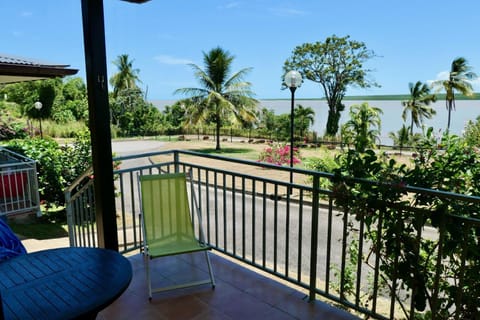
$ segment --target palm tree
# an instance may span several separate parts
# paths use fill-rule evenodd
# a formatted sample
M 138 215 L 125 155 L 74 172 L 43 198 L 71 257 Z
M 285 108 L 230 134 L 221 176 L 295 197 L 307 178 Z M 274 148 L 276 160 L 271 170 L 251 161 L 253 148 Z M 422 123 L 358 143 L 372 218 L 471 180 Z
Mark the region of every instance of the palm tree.
M 110 83 L 113 87 L 113 97 L 116 98 L 118 94 L 121 90 L 130 89 L 137 89 L 138 87 L 136 83 L 140 81 L 138 76 L 139 72 L 139 69 L 133 69 L 133 60 L 129 60 L 129 56 L 126 54 L 122 54 L 112 63 L 118 68 L 118 72 L 110 78 Z
M 300 137 L 304 137 L 304 132 L 311 126 L 309 125 L 313 125 L 315 117 L 315 113 L 313 109 L 310 107 L 303 107 L 302 105 L 298 104 L 296 109 L 294 111 L 294 117 L 297 121 L 297 124 L 295 124 L 295 128 L 299 128 L 300 132 Z
M 194 64 L 190 64 L 194 71 L 195 76 L 199 82 L 201 86 L 200 88 L 183 88 L 175 90 L 175 94 L 183 94 L 189 96 L 185 101 L 187 107 L 186 112 L 187 122 L 195 124 L 199 122 L 204 121 L 211 117 L 215 123 L 216 127 L 216 150 L 220 150 L 220 131 L 223 121 L 229 120 L 234 121 L 242 119 L 244 121 L 256 121 L 255 110 L 258 101 L 251 97 L 254 95 L 250 88 L 252 84 L 243 81 L 243 77 L 252 69 L 250 68 L 242 69 L 230 76 L 230 68 L 234 58 L 229 52 L 217 47 L 203 54 L 205 70 Z
M 433 82 L 431 85 L 439 90 L 444 89 L 446 92 L 446 107 L 448 112 L 447 131 L 448 132 L 450 127 L 451 119 L 451 111 L 455 109 L 455 90 L 466 96 L 473 96 L 473 88 L 470 80 L 477 78 L 477 75 L 471 71 L 472 67 L 468 65 L 467 59 L 461 57 L 454 59 L 451 65 L 451 69 L 447 80 L 438 80 Z
M 409 143 L 410 138 L 409 134 L 410 128 L 405 126 L 405 124 L 403 124 L 401 128 L 396 133 L 394 132 L 390 132 L 388 136 L 392 139 L 394 146 L 398 146 L 400 151 L 400 155 L 402 154 L 402 150 L 405 145 Z
M 407 117 L 407 113 L 410 113 L 411 118 L 410 131 L 410 135 L 413 135 L 413 126 L 415 125 L 417 128 L 421 126 L 424 118 L 431 119 L 433 115 L 437 112 L 429 106 L 431 103 L 436 101 L 436 96 L 430 93 L 430 89 L 428 85 L 424 84 L 420 81 L 418 81 L 414 84 L 409 82 L 410 100 L 401 102 L 404 107 L 402 115 L 403 120 L 405 121 Z
M 343 131 L 345 135 L 354 141 L 347 141 L 347 143 L 353 142 L 353 143 L 357 152 L 363 152 L 370 147 L 375 147 L 375 143 L 380 135 L 381 120 L 380 117 L 383 111 L 379 108 L 370 106 L 367 102 L 365 102 L 359 105 L 352 105 L 350 108 L 350 120 L 345 123 L 342 131 Z

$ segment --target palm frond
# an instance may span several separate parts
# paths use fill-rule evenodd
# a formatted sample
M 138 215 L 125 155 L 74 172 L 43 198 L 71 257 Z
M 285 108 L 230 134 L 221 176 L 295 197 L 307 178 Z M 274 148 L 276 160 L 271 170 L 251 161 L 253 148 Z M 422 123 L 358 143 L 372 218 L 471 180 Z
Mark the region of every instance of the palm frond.
M 179 88 L 174 91 L 174 94 L 179 94 L 188 96 L 191 99 L 195 97 L 204 97 L 208 95 L 210 91 L 206 89 L 200 88 Z
M 243 81 L 244 77 L 254 69 L 252 68 L 245 68 L 233 74 L 230 78 L 225 81 L 224 86 L 227 87 L 231 86 L 232 85 Z

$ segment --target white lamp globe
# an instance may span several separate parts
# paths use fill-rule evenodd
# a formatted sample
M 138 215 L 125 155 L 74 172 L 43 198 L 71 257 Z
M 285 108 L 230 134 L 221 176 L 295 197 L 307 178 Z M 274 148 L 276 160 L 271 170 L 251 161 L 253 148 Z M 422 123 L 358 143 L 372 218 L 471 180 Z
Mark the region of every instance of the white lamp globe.
M 284 81 L 288 88 L 297 88 L 301 86 L 302 82 L 302 77 L 300 73 L 297 71 L 294 70 L 287 72 L 285 76 L 284 77 Z

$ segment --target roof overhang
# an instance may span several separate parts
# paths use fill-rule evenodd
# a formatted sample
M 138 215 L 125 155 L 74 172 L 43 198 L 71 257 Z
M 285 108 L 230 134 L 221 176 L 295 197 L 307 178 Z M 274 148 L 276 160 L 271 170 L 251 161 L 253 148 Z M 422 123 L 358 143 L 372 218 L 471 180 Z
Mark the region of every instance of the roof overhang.
M 62 65 L 46 63 L 19 58 L 4 55 L 0 55 L 0 84 L 5 83 L 11 83 L 43 79 L 59 77 L 63 77 L 76 74 L 79 70 L 68 68 L 70 65 Z
M 144 3 L 149 1 L 151 0 L 122 0 L 124 1 L 133 3 L 137 3 L 139 4 Z

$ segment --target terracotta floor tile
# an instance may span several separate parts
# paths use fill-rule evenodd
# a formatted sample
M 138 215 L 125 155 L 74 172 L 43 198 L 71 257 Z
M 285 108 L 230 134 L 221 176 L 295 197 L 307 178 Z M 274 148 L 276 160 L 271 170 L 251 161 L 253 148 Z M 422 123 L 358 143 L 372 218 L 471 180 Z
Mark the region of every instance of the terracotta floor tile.
M 299 319 L 359 319 L 345 311 L 319 301 L 310 303 L 306 301 L 304 293 L 251 270 L 220 255 L 210 253 L 217 286 L 213 290 L 210 285 L 204 285 L 154 294 L 151 302 L 149 303 L 145 271 L 145 262 L 143 256 L 139 254 L 129 257 L 134 273 L 130 286 L 120 298 L 98 315 L 97 320 L 121 320 L 125 319 L 146 320 L 152 319 L 165 320 L 169 319 L 180 320 L 233 320 L 237 319 L 258 320 L 274 319 L 278 320 Z M 151 268 L 154 285 L 168 285 L 182 281 L 200 278 L 208 278 L 208 270 L 203 253 L 155 259 L 151 261 Z

